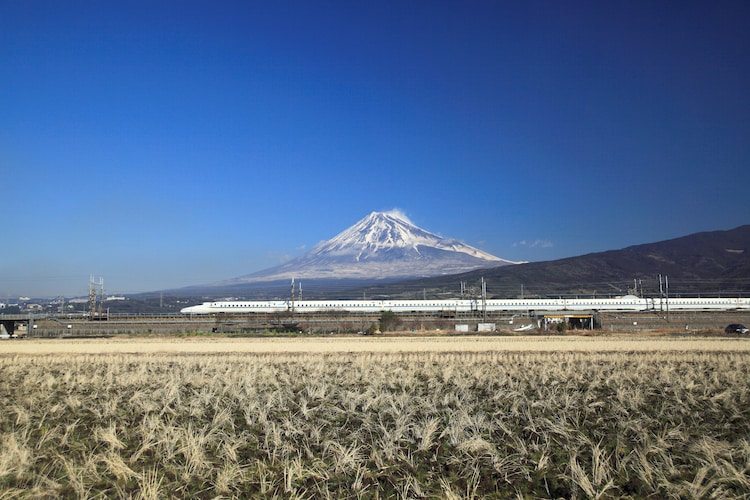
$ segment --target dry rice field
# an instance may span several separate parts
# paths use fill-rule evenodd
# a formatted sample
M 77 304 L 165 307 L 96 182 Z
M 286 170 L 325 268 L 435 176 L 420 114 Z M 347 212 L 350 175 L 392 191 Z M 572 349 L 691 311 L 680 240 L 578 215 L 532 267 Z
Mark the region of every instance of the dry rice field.
M 447 337 L 243 339 L 216 338 L 170 339 L 13 340 L 0 342 L 0 498 L 697 498 L 750 498 L 750 339 L 623 337 Z

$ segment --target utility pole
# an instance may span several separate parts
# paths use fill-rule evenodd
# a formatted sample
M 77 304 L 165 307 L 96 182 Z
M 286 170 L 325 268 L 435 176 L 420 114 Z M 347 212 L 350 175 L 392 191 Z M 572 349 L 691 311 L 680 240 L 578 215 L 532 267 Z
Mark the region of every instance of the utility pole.
M 291 285 L 291 312 L 294 313 L 294 309 L 295 307 L 294 303 L 295 299 L 295 282 L 294 278 L 292 278 Z
M 102 312 L 104 297 L 104 282 L 103 277 L 100 277 L 100 281 L 99 302 L 99 309 L 98 313 L 100 320 L 102 317 L 103 310 Z
M 664 294 L 663 290 L 662 275 L 660 274 L 658 275 L 659 281 L 659 289 L 660 307 L 660 311 L 663 311 L 664 306 L 663 305 L 663 300 Z
M 481 282 L 482 291 L 481 289 L 482 306 L 482 311 L 483 321 L 486 321 L 486 283 L 483 277 L 482 276 Z
M 94 279 L 93 274 L 90 276 L 89 289 L 89 320 L 93 319 L 96 309 L 96 293 L 94 287 Z
M 93 273 L 90 277 L 89 288 L 89 319 L 92 320 L 97 316 L 101 317 L 102 313 L 102 305 L 104 298 L 104 284 L 103 277 L 100 277 L 98 282 L 94 280 Z M 97 309 L 97 296 L 98 297 L 99 304 Z M 97 292 L 97 285 L 99 289 Z

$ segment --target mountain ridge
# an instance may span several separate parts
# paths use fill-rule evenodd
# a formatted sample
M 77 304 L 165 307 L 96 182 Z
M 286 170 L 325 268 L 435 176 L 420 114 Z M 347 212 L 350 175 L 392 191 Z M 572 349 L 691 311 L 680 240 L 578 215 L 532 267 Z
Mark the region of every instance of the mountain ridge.
M 633 293 L 658 294 L 668 283 L 673 294 L 750 294 L 750 225 L 744 225 L 733 229 L 702 232 L 662 241 L 629 246 L 622 249 L 597 252 L 550 261 L 525 263 L 513 266 L 460 273 L 454 276 L 405 281 L 377 288 L 377 293 L 396 294 L 398 290 L 412 290 L 434 294 L 456 289 L 459 282 L 476 283 L 483 279 L 487 282 L 492 295 L 506 297 L 570 294 L 618 294 Z M 375 287 L 366 288 L 367 293 L 374 293 Z

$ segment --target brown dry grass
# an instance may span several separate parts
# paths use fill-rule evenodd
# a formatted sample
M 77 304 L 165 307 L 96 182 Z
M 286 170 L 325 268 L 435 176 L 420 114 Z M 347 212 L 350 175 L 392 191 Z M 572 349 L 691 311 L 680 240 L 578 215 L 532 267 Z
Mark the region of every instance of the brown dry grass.
M 672 337 L 660 335 L 609 335 L 605 336 L 381 336 L 375 337 L 347 336 L 281 338 L 173 337 L 114 338 L 100 339 L 29 339 L 5 341 L 0 345 L 0 353 L 17 354 L 176 353 L 327 353 L 436 352 L 543 351 L 625 352 L 684 351 L 719 352 L 750 352 L 750 338 L 719 338 L 699 336 Z
M 281 339 L 165 339 L 30 340 L 1 343 L 0 368 L 0 498 L 215 498 L 219 497 L 440 498 L 731 498 L 750 497 L 750 341 L 742 339 L 639 337 L 471 337 L 333 338 Z

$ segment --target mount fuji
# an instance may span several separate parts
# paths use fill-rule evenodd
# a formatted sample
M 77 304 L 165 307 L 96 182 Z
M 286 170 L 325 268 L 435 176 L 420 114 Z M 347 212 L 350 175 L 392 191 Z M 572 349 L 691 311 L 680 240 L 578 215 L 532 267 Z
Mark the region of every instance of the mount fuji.
M 492 268 L 519 263 L 499 258 L 454 239 L 444 238 L 413 225 L 405 216 L 396 211 L 388 212 L 373 212 L 352 226 L 331 239 L 320 243 L 306 253 L 282 265 L 222 282 L 216 285 L 238 285 L 296 278 L 315 279 L 347 279 L 360 280 L 365 279 L 386 280 L 449 275 L 484 268 Z

